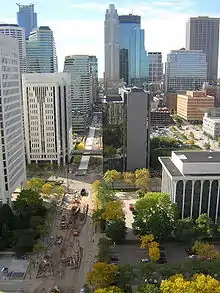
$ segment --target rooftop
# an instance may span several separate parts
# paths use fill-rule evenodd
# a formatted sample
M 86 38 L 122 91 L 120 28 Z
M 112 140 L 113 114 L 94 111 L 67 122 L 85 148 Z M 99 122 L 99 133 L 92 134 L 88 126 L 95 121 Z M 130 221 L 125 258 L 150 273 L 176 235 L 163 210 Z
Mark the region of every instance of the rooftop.
M 172 157 L 161 157 L 159 158 L 161 162 L 166 168 L 169 172 L 171 176 L 177 177 L 179 176 L 183 176 L 183 175 L 175 165 L 172 161 L 171 158 Z
M 217 162 L 215 163 L 220 163 L 220 151 L 213 151 L 215 152 L 209 151 L 200 151 L 196 152 L 178 151 L 173 152 L 177 155 L 182 162 L 191 163 L 208 163 L 213 162 L 211 163 Z
M 120 94 L 108 94 L 106 97 L 106 102 L 123 102 L 123 100 Z

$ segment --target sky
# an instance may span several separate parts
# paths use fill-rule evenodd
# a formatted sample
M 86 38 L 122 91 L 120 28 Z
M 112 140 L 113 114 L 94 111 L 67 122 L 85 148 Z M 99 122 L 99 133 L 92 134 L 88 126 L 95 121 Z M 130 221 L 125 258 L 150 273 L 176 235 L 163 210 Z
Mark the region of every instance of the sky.
M 31 3 L 35 4 L 35 10 L 38 14 L 38 26 L 43 25 L 48 26 L 53 30 L 56 44 L 58 59 L 59 71 L 63 70 L 64 59 L 66 55 L 82 54 L 95 55 L 98 57 L 99 67 L 99 77 L 103 77 L 104 65 L 104 18 L 106 9 L 110 3 L 115 4 L 119 14 L 127 14 L 131 13 L 141 15 L 141 22 L 142 26 L 145 30 L 145 46 L 147 51 L 158 51 L 163 53 L 163 60 L 166 61 L 166 55 L 170 50 L 179 49 L 185 46 L 185 29 L 187 18 L 194 16 L 201 16 L 220 17 L 220 0 L 122 0 L 115 0 L 113 3 L 105 0 L 60 0 L 33 0 L 33 2 L 25 0 L 21 0 L 20 4 L 27 4 Z M 18 10 L 15 0 L 6 0 L 0 10 L 0 23 L 16 23 L 16 13 Z

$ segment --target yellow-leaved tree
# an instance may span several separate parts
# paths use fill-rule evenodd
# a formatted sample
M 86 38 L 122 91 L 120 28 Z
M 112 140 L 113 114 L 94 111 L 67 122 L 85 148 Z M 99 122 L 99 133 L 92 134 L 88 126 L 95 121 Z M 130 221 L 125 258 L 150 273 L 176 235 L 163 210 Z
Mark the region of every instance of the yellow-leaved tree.
M 103 178 L 106 184 L 110 184 L 112 185 L 112 189 L 114 189 L 114 182 L 120 180 L 121 178 L 121 173 L 115 170 L 107 170 L 105 173 Z
M 96 208 L 97 209 L 101 208 L 101 203 L 98 196 L 100 184 L 101 184 L 100 180 L 97 180 L 93 182 L 92 185 L 93 193 L 94 205 Z
M 160 256 L 160 251 L 158 247 L 149 247 L 149 251 L 148 252 L 150 260 L 155 261 L 159 260 Z
M 53 189 L 54 187 L 53 185 L 49 183 L 45 183 L 42 187 L 41 189 L 41 193 L 46 197 L 47 197 L 53 193 Z
M 150 244 L 150 243 L 154 241 L 154 236 L 153 234 L 150 234 L 142 236 L 140 238 L 141 245 L 139 246 L 142 248 L 149 248 Z
M 135 174 L 131 172 L 124 172 L 122 175 L 124 182 L 129 185 L 135 185 Z
M 148 190 L 150 177 L 149 175 L 149 171 L 145 168 L 141 169 L 139 169 L 135 171 L 135 184 L 138 189 L 139 187 L 139 190 L 143 193 L 147 192 Z
M 148 253 L 149 257 L 152 261 L 156 261 L 159 260 L 160 256 L 159 242 L 154 241 L 154 235 L 152 234 L 148 234 L 150 235 L 145 235 L 140 237 L 141 244 L 140 247 L 142 248 L 146 248 L 148 249 Z
M 194 252 L 195 251 L 199 258 L 205 260 L 205 259 L 210 260 L 220 258 L 220 253 L 216 250 L 214 245 L 207 243 L 205 243 L 198 241 L 197 240 L 192 248 Z
M 217 280 L 208 275 L 209 276 L 202 274 L 197 274 L 193 276 L 192 280 L 185 280 L 183 276 L 181 275 L 176 275 L 171 277 L 167 280 L 163 281 L 160 286 L 161 291 L 164 293 L 215 293 L 219 293 L 220 291 L 220 281 Z
M 87 275 L 87 279 L 88 283 L 96 289 L 109 287 L 112 284 L 116 281 L 116 277 L 118 270 L 118 266 L 113 264 L 108 264 L 104 262 L 98 262 L 93 265 L 91 272 L 90 271 Z
M 123 202 L 118 200 L 114 200 L 116 201 L 111 201 L 107 203 L 104 213 L 102 214 L 102 218 L 107 221 L 123 220 L 125 219 L 125 215 L 123 209 Z
M 98 289 L 93 292 L 95 293 L 123 293 L 122 289 L 118 287 L 114 286 L 110 286 L 110 287 Z
M 83 151 L 85 148 L 85 143 L 84 142 L 80 142 L 79 145 L 78 143 L 76 147 L 78 151 Z
M 40 178 L 35 177 L 37 178 L 32 178 L 29 180 L 27 180 L 26 185 L 27 185 L 27 189 L 29 189 L 33 190 L 37 192 L 40 192 L 42 187 L 45 183 L 44 180 L 43 180 Z

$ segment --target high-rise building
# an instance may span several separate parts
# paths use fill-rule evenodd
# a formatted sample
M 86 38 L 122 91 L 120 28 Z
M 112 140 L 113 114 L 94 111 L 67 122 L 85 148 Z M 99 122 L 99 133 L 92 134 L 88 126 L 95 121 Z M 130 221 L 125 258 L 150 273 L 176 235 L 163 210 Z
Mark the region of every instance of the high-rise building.
M 32 31 L 27 42 L 27 73 L 54 73 L 58 71 L 57 64 L 57 59 L 55 43 L 53 32 L 48 26 L 40 26 L 40 27 Z
M 22 76 L 22 73 L 26 72 L 26 45 L 24 28 L 20 27 L 16 24 L 0 24 L 0 34 L 4 34 L 14 38 L 18 41 L 19 57 L 19 62 L 20 72 Z
M 92 78 L 92 95 L 94 103 L 96 100 L 97 102 L 98 90 L 98 60 L 96 56 L 91 56 L 93 55 L 89 56 L 90 70 L 91 70 Z
M 17 4 L 19 8 L 19 10 L 17 13 L 17 22 L 19 26 L 25 29 L 25 37 L 27 40 L 30 34 L 33 29 L 37 28 L 37 14 L 34 10 L 34 4 L 24 5 Z
M 72 128 L 73 132 L 85 132 L 91 112 L 93 100 L 92 93 L 92 71 L 90 62 L 91 58 L 87 55 L 74 55 L 70 56 L 66 56 L 64 64 L 64 72 L 70 73 L 71 77 L 71 93 L 72 115 Z
M 167 61 L 165 67 L 165 91 L 173 92 L 182 91 L 193 90 L 197 90 L 201 88 L 203 84 L 207 79 L 207 68 L 206 55 L 202 51 L 196 50 L 188 50 L 183 49 L 179 50 L 172 50 L 167 56 Z
M 149 64 L 148 71 L 148 82 L 154 84 L 160 84 L 163 80 L 163 68 L 162 57 L 162 53 L 160 52 L 148 52 L 148 66 Z
M 24 141 L 22 123 L 22 112 L 20 88 L 19 59 L 18 41 L 6 35 L 0 34 L 0 109 L 0 175 L 0 203 L 10 203 L 10 198 L 15 189 L 26 180 L 25 158 L 24 149 Z
M 214 18 L 204 17 L 198 16 L 200 17 L 193 17 L 188 20 L 186 30 L 186 48 L 190 50 L 202 50 L 206 55 L 208 68 L 207 71 L 207 75 L 209 82 L 214 82 L 215 84 L 217 80 L 218 66 L 218 62 L 219 40 L 219 18 Z
M 148 66 L 147 58 L 147 54 L 145 50 L 145 34 L 143 29 L 141 29 L 141 17 L 136 15 L 128 14 L 130 15 L 123 15 L 119 16 L 119 34 L 120 56 L 120 78 L 123 78 L 127 85 L 132 85 L 141 86 L 142 84 L 147 82 Z
M 119 73 L 119 22 L 117 10 L 115 8 L 114 4 L 110 4 L 108 9 L 106 10 L 104 27 L 105 49 L 105 85 L 106 87 L 111 86 L 112 88 L 112 84 L 117 84 L 120 78 Z
M 64 165 L 69 163 L 70 159 L 70 153 L 72 149 L 71 143 L 72 139 L 71 116 L 71 107 L 70 84 L 71 80 L 69 74 L 65 73 L 44 73 L 42 74 L 36 73 L 22 75 L 23 81 L 24 105 L 25 129 L 26 155 L 28 163 L 37 162 L 47 162 L 56 163 L 59 165 Z

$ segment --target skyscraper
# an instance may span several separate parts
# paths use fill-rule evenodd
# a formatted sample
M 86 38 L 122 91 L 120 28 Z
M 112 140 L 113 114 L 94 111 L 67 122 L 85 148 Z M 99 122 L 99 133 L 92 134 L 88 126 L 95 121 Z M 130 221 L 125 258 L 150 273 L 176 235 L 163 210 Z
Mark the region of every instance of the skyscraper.
M 92 75 L 90 61 L 91 56 L 85 55 L 74 55 L 70 56 L 66 56 L 64 64 L 64 72 L 70 73 L 71 77 L 71 93 L 72 115 L 72 128 L 73 132 L 79 132 L 83 133 L 86 129 L 92 106 L 93 99 L 92 94 Z
M 4 34 L 14 38 L 17 39 L 18 43 L 19 57 L 19 62 L 20 72 L 22 76 L 22 73 L 26 72 L 26 48 L 25 35 L 24 28 L 20 27 L 16 24 L 0 24 L 0 34 Z
M 30 34 L 33 29 L 37 28 L 37 13 L 34 12 L 34 4 L 25 5 L 21 5 L 17 3 L 19 10 L 17 13 L 17 22 L 19 26 L 25 29 L 25 37 L 27 40 Z
M 10 198 L 15 189 L 26 180 L 24 145 L 24 141 L 22 123 L 22 111 L 21 102 L 20 85 L 19 62 L 19 53 L 17 41 L 8 36 L 0 34 L 0 109 L 0 175 L 0 203 L 10 203 Z
M 66 73 L 32 73 L 23 75 L 24 110 L 25 124 L 25 132 L 26 154 L 28 163 L 37 162 L 47 162 L 56 163 L 59 165 L 68 164 L 70 160 L 70 153 L 72 149 L 71 143 L 72 139 L 72 115 L 71 108 L 70 85 L 70 75 Z
M 167 56 L 167 60 L 165 68 L 165 90 L 171 92 L 193 90 L 197 90 L 201 88 L 203 84 L 207 79 L 207 68 L 206 55 L 200 50 L 188 50 L 183 49 L 179 50 L 172 50 Z
M 98 60 L 96 56 L 91 56 L 93 55 L 89 56 L 89 60 L 90 66 L 92 77 L 92 91 L 93 101 L 95 102 L 97 98 L 98 92 Z
M 105 84 L 107 88 L 109 84 L 110 85 L 118 82 L 120 78 L 119 73 L 119 22 L 117 10 L 115 8 L 114 4 L 110 4 L 108 9 L 106 10 L 104 27 L 105 41 Z
M 140 86 L 147 81 L 148 68 L 147 59 L 147 54 L 145 50 L 144 31 L 141 27 L 141 17 L 137 15 L 128 14 L 130 15 L 123 15 L 119 16 L 119 33 L 120 55 L 120 78 L 123 78 L 126 83 L 132 85 Z
M 53 35 L 53 31 L 47 26 L 41 26 L 30 33 L 29 39 L 27 42 L 27 73 L 33 73 L 31 72 L 40 73 L 53 73 L 57 72 L 57 60 L 55 43 Z
M 200 17 L 194 17 L 189 19 L 187 23 L 186 30 L 186 49 L 193 50 L 202 50 L 206 55 L 208 67 L 207 77 L 209 82 L 214 82 L 215 84 L 217 80 L 218 66 L 218 60 L 219 38 L 219 18 L 214 18 L 204 17 L 198 16 Z
M 148 71 L 149 69 L 148 77 L 148 81 L 149 83 L 158 84 L 158 85 L 162 82 L 163 78 L 163 68 L 162 57 L 162 53 L 160 52 L 148 52 L 148 60 L 149 66 Z

